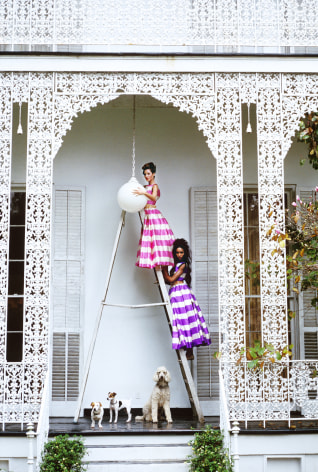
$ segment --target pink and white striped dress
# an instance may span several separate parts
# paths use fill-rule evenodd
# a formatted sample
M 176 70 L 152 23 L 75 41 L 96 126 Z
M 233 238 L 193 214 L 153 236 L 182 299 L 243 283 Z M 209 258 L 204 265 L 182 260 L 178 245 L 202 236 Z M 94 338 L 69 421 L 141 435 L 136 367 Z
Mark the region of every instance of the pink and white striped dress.
M 151 268 L 162 265 L 170 266 L 174 264 L 172 249 L 173 243 L 175 239 L 174 235 L 166 219 L 162 215 L 160 211 L 156 208 L 152 200 L 148 200 L 146 205 L 151 205 L 153 208 L 145 208 L 143 213 L 145 213 L 142 232 L 139 242 L 136 265 L 140 267 Z M 153 190 L 153 185 L 148 185 L 146 188 L 148 194 L 152 194 Z M 157 197 L 160 198 L 160 191 L 158 187 Z

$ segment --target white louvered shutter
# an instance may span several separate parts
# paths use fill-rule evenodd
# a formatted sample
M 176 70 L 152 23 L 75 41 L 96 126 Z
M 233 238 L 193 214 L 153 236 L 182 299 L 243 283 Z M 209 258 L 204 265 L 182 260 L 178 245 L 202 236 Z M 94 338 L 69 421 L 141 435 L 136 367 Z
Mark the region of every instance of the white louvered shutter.
M 53 304 L 53 342 L 52 371 L 52 401 L 75 401 L 78 395 L 79 387 L 81 317 L 82 289 L 83 255 L 83 201 L 84 193 L 82 189 L 72 189 L 56 188 L 55 193 L 53 229 L 53 275 L 52 280 Z
M 300 359 L 318 359 L 318 310 L 311 306 L 311 299 L 317 296 L 316 290 L 308 290 L 303 292 L 302 292 L 299 298 L 299 314 L 300 336 L 301 336 L 300 343 Z M 313 189 L 301 187 L 298 191 L 301 200 L 306 202 L 313 201 L 314 195 Z
M 206 400 L 212 402 L 218 402 L 219 398 L 218 361 L 213 358 L 213 352 L 218 351 L 219 341 L 218 314 L 218 265 L 217 210 L 217 194 L 215 188 L 205 187 L 191 188 L 191 240 L 192 256 L 193 278 L 193 288 L 204 316 L 210 332 L 212 343 L 210 346 L 202 346 L 197 349 L 197 389 L 200 400 Z

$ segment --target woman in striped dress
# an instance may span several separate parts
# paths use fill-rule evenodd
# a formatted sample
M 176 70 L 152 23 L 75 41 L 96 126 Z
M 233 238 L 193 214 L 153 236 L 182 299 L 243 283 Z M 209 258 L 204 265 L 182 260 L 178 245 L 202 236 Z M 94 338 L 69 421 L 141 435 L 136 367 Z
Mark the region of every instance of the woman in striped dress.
M 188 360 L 194 360 L 193 347 L 201 345 L 209 345 L 211 342 L 208 329 L 204 318 L 195 296 L 191 289 L 191 257 L 189 245 L 185 239 L 175 239 L 173 246 L 174 266 L 171 270 L 169 275 L 166 266 L 163 270 L 163 275 L 167 283 L 171 285 L 169 292 L 170 301 L 173 313 L 172 332 L 172 345 L 173 349 L 185 349 Z
M 133 193 L 137 195 L 145 195 L 149 198 L 144 209 L 145 214 L 143 224 L 137 255 L 137 260 L 136 265 L 140 267 L 149 268 L 153 268 L 156 266 L 166 266 L 173 265 L 173 260 L 172 247 L 175 237 L 167 221 L 156 207 L 156 202 L 160 195 L 160 191 L 155 181 L 155 177 L 156 167 L 153 162 L 145 164 L 142 168 L 144 176 L 148 184 L 143 187 L 135 189 Z

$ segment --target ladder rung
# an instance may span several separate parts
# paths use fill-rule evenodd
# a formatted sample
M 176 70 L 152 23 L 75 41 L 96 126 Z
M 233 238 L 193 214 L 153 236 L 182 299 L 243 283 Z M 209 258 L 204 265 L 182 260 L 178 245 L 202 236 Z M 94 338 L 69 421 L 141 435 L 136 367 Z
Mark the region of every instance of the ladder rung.
M 103 302 L 101 303 L 105 306 L 121 307 L 128 308 L 140 308 L 151 307 L 160 306 L 164 306 L 168 304 L 167 302 L 158 303 L 150 304 L 133 305 L 119 304 L 114 304 Z

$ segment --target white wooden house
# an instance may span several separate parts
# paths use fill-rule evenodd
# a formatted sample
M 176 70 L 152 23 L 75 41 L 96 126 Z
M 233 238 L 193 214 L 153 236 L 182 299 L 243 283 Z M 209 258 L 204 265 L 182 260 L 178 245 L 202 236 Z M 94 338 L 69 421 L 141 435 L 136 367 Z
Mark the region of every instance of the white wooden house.
M 220 417 L 228 443 L 235 422 L 263 422 L 265 435 L 245 436 L 242 430 L 233 448 L 239 457 L 235 467 L 242 472 L 256 465 L 261 472 L 318 470 L 317 429 L 307 431 L 306 442 L 297 433 L 282 435 L 278 446 L 276 435 L 265 434 L 268 421 L 318 420 L 317 378 L 311 375 L 318 366 L 317 312 L 308 304 L 310 293 L 296 297 L 286 286 L 285 255 L 272 255 L 275 244 L 265 236 L 274 221 L 283 229 L 285 209 L 298 194 L 307 198 L 318 183 L 317 175 L 308 164 L 300 168 L 298 159 L 306 157 L 306 147 L 294 140 L 299 121 L 306 112 L 318 110 L 318 6 L 305 0 L 237 0 L 217 1 L 195 0 L 117 0 L 2 0 L 0 7 L 0 259 L 0 416 L 3 432 L 18 422 L 24 432 L 28 423 L 36 424 L 38 449 L 47 433 L 49 417 L 74 417 L 90 345 L 101 302 L 121 210 L 117 202 L 117 191 L 132 175 L 133 102 L 135 97 L 136 175 L 142 184 L 141 164 L 153 160 L 157 165 L 157 178 L 162 194 L 158 204 L 177 237 L 187 238 L 192 246 L 194 289 L 211 331 L 212 346 L 198 349 L 191 367 L 204 415 Z M 134 407 L 141 408 L 150 394 L 152 374 L 158 365 L 166 365 L 172 373 L 171 406 L 176 409 L 189 408 L 189 401 L 172 344 L 167 322 L 161 307 L 137 310 L 105 306 L 81 406 L 81 416 L 95 398 L 106 402 L 107 391 L 114 390 L 132 399 Z M 127 214 L 108 294 L 113 304 L 157 303 L 161 299 L 152 271 L 134 266 L 141 224 L 137 213 Z M 282 347 L 294 343 L 293 361 L 266 367 L 260 375 L 236 363 L 240 349 L 257 339 Z M 22 439 L 3 434 L 0 439 L 8 448 L 0 448 L 0 470 L 26 471 L 27 446 Z M 260 261 L 260 285 L 252 284 L 245 276 L 245 259 Z M 298 313 L 296 319 L 288 323 L 287 309 L 294 306 Z M 213 358 L 214 351 L 222 351 L 221 363 Z

